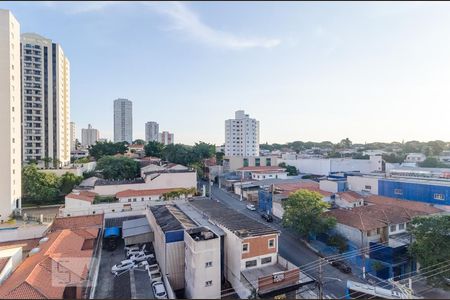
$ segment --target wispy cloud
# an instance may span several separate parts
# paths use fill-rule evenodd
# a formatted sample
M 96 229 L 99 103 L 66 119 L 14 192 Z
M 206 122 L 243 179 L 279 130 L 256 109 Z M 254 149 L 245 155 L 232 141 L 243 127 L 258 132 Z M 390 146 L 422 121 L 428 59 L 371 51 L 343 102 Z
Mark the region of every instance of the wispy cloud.
M 218 30 L 211 27 L 201 21 L 198 15 L 184 4 L 180 2 L 170 2 L 162 4 L 148 3 L 146 5 L 153 10 L 168 17 L 172 22 L 171 29 L 181 31 L 187 34 L 192 38 L 198 41 L 211 46 L 221 47 L 238 50 L 238 49 L 255 48 L 270 48 L 278 46 L 281 42 L 279 39 L 260 37 L 242 37 L 231 33 Z

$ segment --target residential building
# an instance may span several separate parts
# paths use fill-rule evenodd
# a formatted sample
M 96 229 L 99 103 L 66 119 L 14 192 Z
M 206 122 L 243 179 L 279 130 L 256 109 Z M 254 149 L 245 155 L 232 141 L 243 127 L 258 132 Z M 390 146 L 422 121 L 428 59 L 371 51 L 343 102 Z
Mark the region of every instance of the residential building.
M 156 122 L 152 121 L 145 123 L 145 141 L 147 142 L 154 141 L 158 142 L 159 140 L 159 124 Z
M 241 174 L 241 178 L 246 178 L 256 180 L 260 180 L 277 178 L 282 179 L 287 179 L 287 174 L 286 169 L 281 167 L 275 166 L 257 166 L 253 167 L 242 167 L 236 170 L 236 172 Z
M 165 145 L 174 144 L 174 134 L 167 131 L 164 131 L 159 134 L 159 142 Z
M 225 123 L 225 156 L 259 156 L 259 121 L 251 118 L 243 110 L 235 111 L 235 118 L 226 120 Z
M 224 156 L 223 161 L 223 167 L 225 172 L 231 172 L 243 167 L 261 167 L 278 166 L 279 161 L 278 157 L 274 156 Z
M 133 139 L 133 129 L 132 106 L 132 102 L 127 99 L 119 98 L 114 101 L 114 142 L 121 142 L 125 141 L 131 144 Z
M 2 116 L 0 124 L 0 135 L 3 139 L 2 149 L 2 154 L 0 158 L 0 168 L 3 174 L 0 181 L 0 194 L 2 195 L 0 201 L 0 223 L 7 221 L 15 209 L 21 209 L 21 193 L 22 189 L 21 178 L 21 149 L 22 145 L 21 132 L 21 104 L 20 97 L 21 93 L 20 52 L 20 24 L 9 10 L 0 9 L 0 107 L 0 115 Z
M 406 156 L 405 161 L 407 163 L 417 163 L 422 162 L 426 159 L 426 155 L 425 155 L 422 153 L 410 153 Z
M 95 145 L 99 138 L 99 131 L 96 129 L 92 128 L 91 124 L 88 124 L 88 128 L 86 129 L 83 128 L 82 131 L 82 141 L 81 143 L 83 147 L 87 147 L 93 145 Z
M 38 161 L 47 157 L 63 166 L 70 163 L 70 72 L 70 64 L 61 46 L 49 39 L 34 33 L 26 33 L 21 35 L 22 67 L 22 97 L 23 153 L 22 160 L 27 161 L 34 159 Z
M 441 152 L 439 156 L 439 160 L 442 162 L 450 163 L 450 151 L 444 151 L 442 152 Z
M 74 122 L 70 122 L 70 149 L 71 151 L 75 151 L 76 149 L 76 126 Z

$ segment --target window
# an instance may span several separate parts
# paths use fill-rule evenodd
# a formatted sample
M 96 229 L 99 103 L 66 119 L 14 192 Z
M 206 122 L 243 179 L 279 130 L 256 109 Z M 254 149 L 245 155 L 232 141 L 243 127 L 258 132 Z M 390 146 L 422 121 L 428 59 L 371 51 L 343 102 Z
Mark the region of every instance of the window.
M 404 230 L 405 228 L 405 224 L 401 223 L 403 224 L 399 224 L 399 230 Z
M 205 268 L 212 267 L 212 261 L 210 261 L 208 262 L 205 263 Z
M 248 243 L 244 243 L 243 245 L 242 243 L 242 250 L 244 253 L 249 252 L 249 244 Z
M 243 162 L 244 167 L 248 167 L 249 165 L 248 159 L 246 157 L 245 159 L 244 157 Z
M 254 267 L 257 266 L 257 260 L 249 260 L 251 261 L 246 261 L 246 268 Z
M 390 231 L 393 232 L 397 231 L 396 230 L 396 225 L 391 225 L 390 227 Z
M 272 257 L 270 255 L 269 257 L 265 257 L 261 259 L 261 264 L 266 264 L 271 262 L 272 261 Z
M 436 200 L 445 200 L 444 194 L 435 193 L 433 198 Z
M 260 158 L 255 158 L 255 166 L 260 166 Z
M 266 158 L 266 166 L 271 166 L 271 158 Z
M 394 192 L 394 194 L 398 195 L 402 195 L 403 194 L 402 189 L 395 189 Z
M 381 228 L 377 228 L 377 234 L 381 234 Z
M 269 239 L 268 243 L 268 247 L 270 248 L 274 248 L 275 246 L 275 239 Z
M 369 185 L 365 185 L 365 189 L 367 190 L 371 190 L 371 186 Z
M 210 280 L 205 282 L 205 287 L 213 286 L 212 285 L 212 281 Z

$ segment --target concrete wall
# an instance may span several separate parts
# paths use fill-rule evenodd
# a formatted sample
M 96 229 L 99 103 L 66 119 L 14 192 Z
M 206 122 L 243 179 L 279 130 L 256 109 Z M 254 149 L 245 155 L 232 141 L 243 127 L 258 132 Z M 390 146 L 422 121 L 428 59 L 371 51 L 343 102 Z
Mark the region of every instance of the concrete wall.
M 257 156 L 253 157 L 249 156 L 225 156 L 224 159 L 228 161 L 228 163 L 224 161 L 224 172 L 227 172 L 234 171 L 242 167 L 244 167 L 244 159 L 248 159 L 248 166 L 256 166 L 255 161 L 258 157 L 260 160 L 260 166 L 278 166 L 279 162 L 279 158 L 276 156 Z M 267 159 L 270 158 L 270 164 L 267 164 Z
M 82 210 L 90 208 L 92 206 L 90 202 L 78 199 L 71 198 L 67 196 L 65 198 L 65 208 L 69 210 Z
M 376 177 L 351 176 L 348 176 L 347 179 L 348 184 L 348 188 L 349 190 L 358 192 L 365 191 L 369 192 L 372 194 L 378 195 L 378 180 L 380 180 Z
M 359 229 L 345 225 L 346 224 L 337 223 L 335 228 L 335 231 L 359 247 L 365 247 L 369 246 L 369 242 L 372 241 L 380 241 L 381 237 L 381 234 L 376 234 L 376 230 L 372 230 L 370 237 L 369 235 L 368 237 L 366 232 L 361 233 Z
M 165 265 L 160 265 L 162 269 L 168 277 L 168 279 L 173 289 L 176 290 L 183 289 L 185 286 L 185 244 L 183 240 L 181 241 L 168 243 L 166 242 L 166 252 Z
M 338 191 L 338 183 L 337 181 L 327 180 L 320 180 L 319 184 L 319 188 L 322 190 L 327 191 L 333 193 L 337 193 Z
M 252 173 L 252 179 L 257 180 L 272 179 L 276 178 L 281 179 L 287 179 L 287 177 L 288 177 L 286 172 L 281 172 L 279 173 Z
M 316 175 L 329 175 L 331 168 L 329 159 L 312 158 L 310 159 L 306 159 L 286 160 L 280 159 L 278 163 L 284 162 L 288 165 L 295 166 L 300 173 L 308 173 Z
M 6 249 L 0 251 L 0 258 L 9 258 L 8 262 L 6 264 L 0 272 L 0 284 L 9 277 L 12 272 L 19 266 L 22 261 L 22 247 L 18 247 L 16 248 Z
M 186 270 L 185 276 L 186 284 L 186 297 L 190 299 L 221 299 L 221 266 L 220 243 L 220 238 L 218 237 L 208 240 L 194 241 L 186 231 L 184 234 L 184 239 L 186 246 L 185 258 Z M 207 286 L 205 285 L 206 281 L 212 281 L 212 286 Z M 212 262 L 211 266 L 206 266 L 206 262 Z
M 273 201 L 272 204 L 272 214 L 277 217 L 281 219 L 282 219 L 284 212 L 284 210 L 282 206 L 282 203 L 277 201 Z

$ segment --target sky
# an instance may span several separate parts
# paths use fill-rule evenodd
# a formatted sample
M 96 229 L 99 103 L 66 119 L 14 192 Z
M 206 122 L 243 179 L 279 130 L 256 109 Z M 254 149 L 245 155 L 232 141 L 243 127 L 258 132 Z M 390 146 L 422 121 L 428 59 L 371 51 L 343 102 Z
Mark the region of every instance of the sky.
M 0 2 L 0 8 L 10 9 L 20 23 L 22 33 L 35 32 L 60 44 L 71 63 L 71 121 L 76 123 L 78 138 L 89 123 L 98 129 L 102 138 L 113 138 L 113 99 L 126 98 L 133 102 L 133 139 L 144 138 L 146 121 L 157 121 L 161 129 L 175 133 L 175 143 L 193 144 L 199 140 L 219 145 L 224 142 L 224 120 L 234 117 L 234 111 L 242 109 L 260 122 L 260 143 L 284 143 L 297 140 L 339 142 L 343 137 L 359 143 L 378 141 L 385 142 L 408 140 L 450 140 L 450 3 L 408 2 L 128 2 L 113 1 L 98 2 Z

